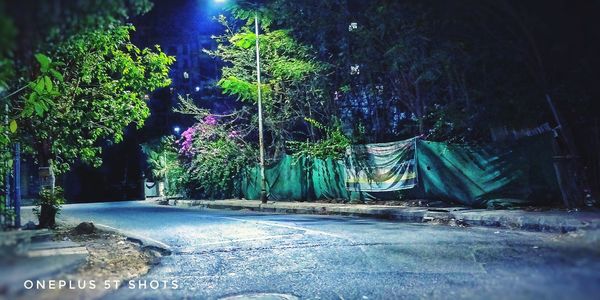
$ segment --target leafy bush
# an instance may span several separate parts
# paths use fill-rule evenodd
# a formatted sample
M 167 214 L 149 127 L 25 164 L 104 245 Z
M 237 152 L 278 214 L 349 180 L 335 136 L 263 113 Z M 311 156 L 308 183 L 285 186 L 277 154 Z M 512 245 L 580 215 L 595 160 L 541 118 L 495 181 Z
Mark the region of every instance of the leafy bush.
M 5 195 L 0 195 L 0 215 L 5 216 L 3 217 L 7 220 L 11 220 L 11 222 L 5 222 L 7 223 L 11 223 L 14 219 L 15 215 L 14 210 L 8 207 L 6 207 Z M 0 224 L 0 229 L 4 229 L 7 224 Z
M 46 205 L 52 207 L 58 212 L 56 213 L 60 212 L 61 207 L 66 201 L 64 197 L 64 190 L 60 187 L 56 186 L 53 191 L 51 188 L 46 188 L 42 189 L 39 193 L 39 198 L 36 202 L 36 208 L 34 208 L 34 212 L 39 218 L 40 210 L 40 206 Z
M 179 152 L 185 159 L 185 180 L 191 194 L 198 197 L 221 198 L 229 198 L 237 195 L 237 177 L 246 166 L 256 163 L 257 153 L 255 148 L 243 141 L 239 130 L 235 130 L 230 124 L 223 123 L 215 115 L 207 115 L 199 122 L 182 133 L 182 137 L 179 141 L 180 148 Z
M 194 156 L 189 163 L 190 179 L 195 185 L 196 191 L 202 195 L 212 198 L 228 198 L 236 195 L 237 186 L 236 181 L 238 175 L 243 168 L 254 163 L 255 153 L 251 148 L 239 144 L 235 141 L 226 137 L 220 137 L 213 141 L 203 142 L 199 143 L 203 149 L 198 152 L 203 154 Z
M 44 228 L 53 228 L 55 225 L 55 219 L 56 215 L 60 213 L 61 206 L 65 203 L 64 192 L 61 187 L 55 187 L 54 189 L 50 188 L 45 188 L 41 190 L 39 194 L 39 198 L 35 204 L 36 206 L 33 210 L 34 214 L 38 217 L 39 223 L 39 227 Z
M 184 178 L 184 170 L 179 158 L 176 146 L 176 142 L 173 136 L 169 136 L 162 138 L 158 141 L 142 145 L 142 150 L 147 156 L 147 162 L 150 169 L 150 174 L 153 179 L 157 181 L 165 181 L 165 191 L 166 195 L 171 196 L 185 193 L 183 186 Z
M 332 127 L 327 127 L 313 119 L 305 118 L 306 121 L 316 128 L 324 132 L 324 138 L 316 142 L 312 142 L 288 141 L 287 144 L 288 148 L 292 151 L 295 158 L 304 157 L 312 157 L 322 159 L 332 158 L 335 159 L 342 159 L 345 153 L 346 148 L 350 145 L 350 139 L 341 131 L 341 123 L 336 120 Z

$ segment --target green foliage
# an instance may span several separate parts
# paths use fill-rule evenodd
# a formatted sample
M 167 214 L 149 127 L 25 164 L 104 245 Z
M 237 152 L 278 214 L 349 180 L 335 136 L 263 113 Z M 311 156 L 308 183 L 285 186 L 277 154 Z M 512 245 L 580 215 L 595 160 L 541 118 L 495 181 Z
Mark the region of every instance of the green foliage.
M 0 195 L 0 215 L 4 216 L 5 219 L 10 220 L 12 220 L 7 223 L 11 223 L 15 216 L 15 214 L 14 210 L 8 207 L 6 207 L 5 195 Z M 0 228 L 3 228 L 5 224 L 0 224 Z
M 149 111 L 142 99 L 145 93 L 168 84 L 168 66 L 174 61 L 159 50 L 139 49 L 129 42 L 129 34 L 133 27 L 121 25 L 129 18 L 149 11 L 152 3 L 148 0 L 109 0 L 103 1 L 79 0 L 74 1 L 60 1 L 60 10 L 55 10 L 56 1 L 43 1 L 36 4 L 36 9 L 24 15 L 34 16 L 26 21 L 19 15 L 12 16 L 20 26 L 18 30 L 27 36 L 27 43 L 15 43 L 16 29 L 12 19 L 3 14 L 5 7 L 0 7 L 0 94 L 4 103 L 8 106 L 8 124 L 0 123 L 0 148 L 9 149 L 8 145 L 17 140 L 21 141 L 37 154 L 37 161 L 43 166 L 52 165 L 56 172 L 67 171 L 71 162 L 77 159 L 99 165 L 100 142 L 105 139 L 116 141 L 122 139 L 123 128 L 132 122 L 141 125 Z M 28 5 L 0 2 L 0 6 L 9 6 L 15 11 Z M 3 150 L 3 156 L 11 156 L 8 150 Z M 5 167 L 1 167 L 0 173 L 5 174 Z M 17 48 L 23 44 L 26 48 Z
M 184 193 L 183 180 L 184 182 L 185 173 L 177 152 L 176 143 L 173 136 L 162 137 L 159 141 L 156 141 L 142 145 L 142 150 L 147 156 L 147 162 L 154 180 L 159 181 L 165 181 L 165 193 L 170 196 Z
M 311 82 L 312 78 L 317 77 L 327 69 L 326 65 L 316 60 L 310 47 L 300 44 L 292 38 L 287 30 L 264 31 L 260 36 L 262 90 L 265 101 L 272 103 L 281 98 L 288 99 L 298 94 L 301 84 L 317 86 L 316 90 L 311 96 L 321 97 L 322 88 L 318 87 L 318 82 Z M 257 87 L 255 68 L 255 47 L 256 35 L 248 28 L 243 28 L 238 31 L 228 35 L 214 38 L 220 45 L 216 51 L 205 51 L 213 56 L 218 57 L 232 64 L 222 69 L 223 75 L 218 84 L 225 94 L 236 96 L 241 100 L 248 101 L 256 101 Z M 227 26 L 227 20 L 221 19 L 222 23 Z
M 244 104 L 240 110 L 228 114 L 230 121 L 219 119 L 218 123 L 203 111 L 187 106 L 184 112 L 192 112 L 200 122 L 182 134 L 182 151 L 187 157 L 186 167 L 187 181 L 199 196 L 221 198 L 235 196 L 237 178 L 242 170 L 257 163 L 256 126 L 256 105 L 258 90 L 256 67 L 256 36 L 254 32 L 254 14 L 259 13 L 261 31 L 259 39 L 261 70 L 261 89 L 264 117 L 265 135 L 268 140 L 267 157 L 274 157 L 285 152 L 285 141 L 303 139 L 308 134 L 297 130 L 296 126 L 304 126 L 305 117 L 315 125 L 320 123 L 316 120 L 329 119 L 332 106 L 326 97 L 327 87 L 324 75 L 330 66 L 317 59 L 316 51 L 293 38 L 289 30 L 272 28 L 274 12 L 264 7 L 257 7 L 240 0 L 229 8 L 235 18 L 242 21 L 240 28 L 236 27 L 237 22 L 230 23 L 223 15 L 217 19 L 226 29 L 224 35 L 213 37 L 218 44 L 217 50 L 204 50 L 208 54 L 225 62 L 225 66 L 221 69 L 222 77 L 218 83 L 224 94 L 236 97 Z M 305 152 L 321 157 L 338 156 L 345 137 L 338 126 L 335 130 L 321 129 L 326 132 L 327 138 Z M 314 140 L 314 131 L 308 133 Z
M 46 28 L 48 32 L 43 32 L 45 40 L 53 44 L 59 44 L 72 36 L 91 30 L 105 30 L 113 27 L 122 25 L 127 20 L 133 17 L 144 14 L 149 11 L 153 5 L 151 0 L 104 0 L 100 1 L 92 0 L 61 1 L 61 9 L 60 13 L 54 12 L 50 14 L 44 15 L 42 20 L 38 20 L 40 23 L 40 28 Z M 43 12 L 51 9 L 56 3 L 51 1 L 47 3 L 43 2 L 38 4 L 38 11 Z
M 288 148 L 293 152 L 293 156 L 296 158 L 304 157 L 311 158 L 328 159 L 326 158 L 341 159 L 344 157 L 346 149 L 351 143 L 350 139 L 342 132 L 340 122 L 336 120 L 331 128 L 326 126 L 313 119 L 305 118 L 306 121 L 316 128 L 324 132 L 324 137 L 320 140 L 316 142 L 312 142 L 288 141 L 287 144 Z
M 15 120 L 11 120 L 11 122 L 9 124 L 9 129 L 11 133 L 15 133 L 17 130 L 17 124 Z
M 147 161 L 151 169 L 154 180 L 161 181 L 165 180 L 167 177 L 169 172 L 173 165 L 173 163 L 170 159 L 166 157 L 166 155 L 160 152 L 149 151 L 145 153 L 148 155 Z
M 16 29 L 11 19 L 3 14 L 3 10 L 2 3 L 0 3 L 0 96 L 9 88 L 9 82 L 14 75 L 14 67 L 12 59 L 12 55 L 16 33 Z
M 441 140 L 451 142 L 463 143 L 468 142 L 466 138 L 470 135 L 471 128 L 469 127 L 470 123 L 469 116 L 461 109 L 451 104 L 447 104 L 444 108 L 437 104 L 436 104 L 431 112 L 423 118 L 427 124 L 431 124 L 428 134 L 428 138 L 432 140 Z
M 66 201 L 64 197 L 64 190 L 58 186 L 53 189 L 49 188 L 42 189 L 39 193 L 39 199 L 36 200 L 35 205 L 34 212 L 39 218 L 41 211 L 41 206 L 49 206 L 55 209 L 58 214 L 62 206 Z
M 25 97 L 23 109 L 21 113 L 21 117 L 28 118 L 34 115 L 41 118 L 47 112 L 54 102 L 54 99 L 58 97 L 60 94 L 58 87 L 64 80 L 63 75 L 56 69 L 62 64 L 52 62 L 52 60 L 44 54 L 38 53 L 35 57 L 40 66 L 38 77 L 28 84 L 30 91 L 30 93 Z
M 151 6 L 150 0 L 78 0 L 74 1 L 60 1 L 60 9 L 56 10 L 57 1 L 39 1 L 35 3 L 35 9 L 22 15 L 32 18 L 23 21 L 19 15 L 13 15 L 17 23 L 4 14 L 4 5 L 11 6 L 13 10 L 31 4 L 7 3 L 0 0 L 0 94 L 3 106 L 2 113 L 10 122 L 0 122 L 0 180 L 12 166 L 11 143 L 21 140 L 25 149 L 37 152 L 38 164 L 53 165 L 55 171 L 66 171 L 73 160 L 80 159 L 97 164 L 101 140 L 107 138 L 116 141 L 122 137 L 123 128 L 132 122 L 142 123 L 148 112 L 145 104 L 141 99 L 143 94 L 168 83 L 168 66 L 174 61 L 159 50 L 138 49 L 129 42 L 129 32 L 134 28 L 120 25 L 128 18 L 148 11 Z M 61 188 L 57 188 L 54 194 L 43 190 L 41 203 L 48 203 L 57 209 L 64 201 Z M 15 43 L 17 29 L 13 23 L 20 24 L 19 32 L 28 39 L 23 43 Z M 134 66 L 132 73 L 124 69 Z M 5 113 L 4 104 L 9 109 Z
M 270 139 L 268 156 L 284 152 L 286 140 L 304 139 L 305 134 L 297 132 L 294 127 L 302 123 L 305 117 L 322 120 L 330 117 L 332 107 L 326 96 L 327 89 L 324 75 L 330 66 L 317 59 L 316 52 L 310 47 L 300 43 L 292 37 L 289 30 L 271 28 L 268 19 L 264 21 L 261 17 L 262 29 L 259 38 L 261 70 L 261 92 L 265 119 L 264 123 L 266 134 Z M 252 25 L 253 19 L 242 3 L 233 8 L 234 16 L 248 22 L 240 28 L 236 28 L 223 16 L 219 16 L 219 21 L 226 29 L 225 35 L 213 37 L 219 46 L 213 51 L 204 50 L 210 55 L 227 63 L 222 69 L 222 77 L 218 84 L 224 94 L 234 96 L 239 100 L 248 104 L 247 110 L 256 110 L 257 93 L 255 44 L 256 38 Z M 259 7 L 261 13 L 269 15 L 270 11 Z M 254 124 L 257 119 L 247 120 Z
M 543 65 L 563 60 L 570 55 L 579 56 L 561 45 L 555 32 L 560 31 L 564 41 L 570 40 L 568 30 L 558 31 L 565 26 L 560 22 L 545 22 L 540 16 L 549 20 L 556 20 L 553 14 L 560 14 L 560 6 L 549 5 L 544 11 L 536 10 L 534 5 L 525 1 L 470 1 L 457 3 L 445 1 L 397 1 L 377 0 L 356 2 L 354 13 L 342 8 L 349 6 L 348 0 L 319 1 L 315 0 L 296 1 L 274 0 L 266 3 L 270 10 L 277 12 L 270 22 L 293 29 L 292 36 L 301 42 L 315 47 L 322 54 L 321 59 L 331 64 L 335 74 L 327 78 L 339 93 L 338 101 L 353 114 L 344 121 L 347 128 L 362 122 L 368 134 L 366 142 L 381 142 L 422 134 L 432 139 L 449 141 L 489 139 L 489 129 L 497 127 L 524 128 L 536 126 L 553 119 L 542 95 L 560 92 L 565 101 L 561 109 L 565 113 L 572 112 L 573 122 L 581 122 L 583 114 L 590 113 L 590 121 L 598 114 L 596 110 L 583 109 L 575 113 L 573 104 L 576 99 L 586 99 L 589 93 L 582 83 L 596 77 L 590 63 L 595 55 L 580 59 L 581 63 L 565 64 L 563 71 Z M 566 89 L 565 73 L 585 70 L 571 82 L 571 88 Z M 341 34 L 339 25 L 356 22 L 356 27 Z M 351 74 L 348 67 L 360 65 L 360 74 Z M 586 128 L 593 130 L 595 120 L 590 122 Z M 597 136 L 593 131 L 582 136 Z
M 249 125 L 237 123 L 245 118 L 242 110 L 231 114 L 220 116 L 211 115 L 208 111 L 197 108 L 190 100 L 181 97 L 178 112 L 194 116 L 198 121 L 195 125 L 187 129 L 181 134 L 181 138 L 178 142 L 180 147 L 179 153 L 184 161 L 183 165 L 185 170 L 184 183 L 189 195 L 199 197 L 224 198 L 237 196 L 236 192 L 238 179 L 241 171 L 257 162 L 258 155 L 257 148 L 254 144 L 246 142 L 245 135 L 249 130 Z
M 274 11 L 266 7 L 257 5 L 256 1 L 248 0 L 240 0 L 238 1 L 231 1 L 232 3 L 225 8 L 232 14 L 232 16 L 236 19 L 244 21 L 246 26 L 249 26 L 254 24 L 255 15 L 260 19 L 261 24 L 260 24 L 263 29 L 268 29 L 274 21 L 276 17 Z
M 255 47 L 256 40 L 256 36 L 254 32 L 250 32 L 248 28 L 247 31 L 237 33 L 230 38 L 230 42 L 237 47 L 243 49 L 249 49 Z
M 250 101 L 254 102 L 257 101 L 257 84 L 238 79 L 237 77 L 232 75 L 226 78 L 222 78 L 218 83 L 218 84 L 222 89 L 224 93 L 229 95 L 236 96 L 241 100 L 246 101 Z
M 13 78 L 15 74 L 14 65 L 12 58 L 15 44 L 16 30 L 12 20 L 4 14 L 3 2 L 0 2 L 0 98 L 2 99 L 2 103 L 9 103 L 4 93 L 10 88 L 10 82 Z M 10 143 L 12 136 L 16 131 L 17 124 L 13 116 L 7 116 L 11 119 L 9 127 L 3 122 L 0 123 L 0 149 L 5 149 Z M 0 166 L 0 180 L 5 172 L 5 171 L 3 166 Z M 4 109 L 2 109 L 2 115 L 4 115 Z
M 194 189 L 193 193 L 197 193 L 204 197 L 217 198 L 227 198 L 237 196 L 236 191 L 237 178 L 241 171 L 246 167 L 256 162 L 257 152 L 255 148 L 225 136 L 220 135 L 207 140 L 199 139 L 194 142 L 194 146 L 198 154 L 193 156 L 189 162 L 188 166 L 189 174 L 189 180 Z
M 33 105 L 37 115 L 30 117 L 30 126 L 35 129 L 32 134 L 42 160 L 52 161 L 56 172 L 60 173 L 67 170 L 72 162 L 78 159 L 96 166 L 101 163 L 99 156 L 101 149 L 99 142 L 105 140 L 120 142 L 123 138 L 123 129 L 133 123 L 139 128 L 149 115 L 149 110 L 144 100 L 144 95 L 158 88 L 168 86 L 171 82 L 168 76 L 169 67 L 175 60 L 163 53 L 157 45 L 154 50 L 138 48 L 130 42 L 130 32 L 135 29 L 131 26 L 118 26 L 105 30 L 96 30 L 80 33 L 70 38 L 58 47 L 53 54 L 57 72 L 50 68 L 51 61 L 39 55 L 40 67 L 51 74 L 38 79 L 33 86 L 33 91 L 27 99 L 39 99 L 48 94 L 53 97 L 51 101 L 45 101 L 43 107 L 37 108 Z M 49 112 L 41 118 L 39 112 L 43 110 Z

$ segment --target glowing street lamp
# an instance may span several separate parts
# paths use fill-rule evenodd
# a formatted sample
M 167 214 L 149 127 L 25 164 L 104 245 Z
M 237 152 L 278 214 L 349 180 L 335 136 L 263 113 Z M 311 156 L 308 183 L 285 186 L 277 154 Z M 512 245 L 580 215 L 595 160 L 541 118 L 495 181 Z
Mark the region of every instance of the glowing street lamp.
M 259 132 L 259 143 L 260 165 L 261 189 L 260 199 L 262 203 L 266 203 L 267 201 L 266 185 L 265 166 L 265 158 L 263 128 L 262 103 L 261 83 L 260 68 L 259 36 L 259 23 L 258 12 L 256 9 L 254 17 L 256 42 L 255 41 L 256 57 L 257 83 L 257 92 Z M 218 3 L 223 3 L 228 0 L 213 0 Z

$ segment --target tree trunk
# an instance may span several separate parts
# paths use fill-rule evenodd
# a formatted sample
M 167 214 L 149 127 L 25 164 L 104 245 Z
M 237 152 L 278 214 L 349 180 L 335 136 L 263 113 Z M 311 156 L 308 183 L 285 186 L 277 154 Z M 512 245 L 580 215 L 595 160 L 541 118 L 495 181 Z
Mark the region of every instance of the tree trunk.
M 158 180 L 156 181 L 157 191 L 157 196 L 161 197 L 164 196 L 165 196 L 164 182 L 162 180 Z
M 55 220 L 57 212 L 57 209 L 52 205 L 46 204 L 42 204 L 39 219 L 39 223 L 38 228 L 53 228 L 55 225 Z

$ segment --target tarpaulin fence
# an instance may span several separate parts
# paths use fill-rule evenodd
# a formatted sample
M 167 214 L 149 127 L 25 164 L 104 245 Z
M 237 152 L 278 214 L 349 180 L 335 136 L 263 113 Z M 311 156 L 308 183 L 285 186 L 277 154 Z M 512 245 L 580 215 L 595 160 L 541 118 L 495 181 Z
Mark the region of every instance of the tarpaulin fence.
M 284 155 L 283 158 L 276 163 L 266 167 L 265 172 L 267 183 L 267 192 L 269 196 L 269 200 L 304 200 L 327 199 L 348 199 L 349 195 L 345 187 L 346 169 L 343 162 L 331 159 L 324 160 L 315 158 L 307 158 L 303 157 L 297 159 L 289 155 Z M 241 190 L 244 198 L 249 199 L 259 199 L 261 187 L 260 182 L 260 170 L 257 165 L 244 171 L 241 177 Z
M 443 200 L 478 207 L 510 203 L 547 204 L 560 198 L 552 164 L 551 135 L 541 135 L 522 139 L 511 144 L 461 145 L 427 141 L 416 138 L 397 142 L 351 146 L 347 149 L 345 161 L 324 160 L 313 158 L 296 158 L 286 155 L 276 163 L 266 167 L 267 189 L 270 201 L 287 200 L 308 201 L 318 199 L 349 199 L 373 200 L 382 198 L 393 199 L 399 191 L 407 192 L 414 197 Z M 260 195 L 260 169 L 256 166 L 246 170 L 241 177 L 241 191 L 245 199 L 258 199 Z
M 416 154 L 416 144 L 417 138 L 402 141 L 376 144 L 356 145 L 348 147 L 346 151 L 346 172 L 347 176 L 346 180 L 347 190 L 354 192 L 383 192 L 394 191 L 413 188 L 417 183 Z
M 419 140 L 417 144 L 417 163 L 423 197 L 452 201 L 476 207 L 503 205 L 512 203 L 547 204 L 561 199 L 553 168 L 552 140 L 548 134 L 523 139 L 509 145 L 481 145 L 477 146 L 457 145 Z

